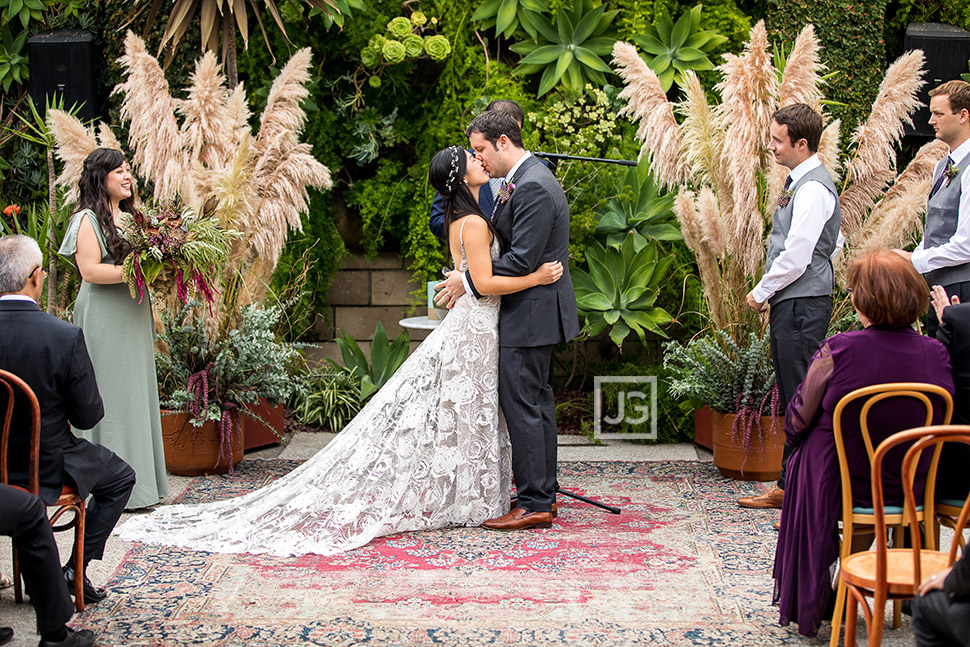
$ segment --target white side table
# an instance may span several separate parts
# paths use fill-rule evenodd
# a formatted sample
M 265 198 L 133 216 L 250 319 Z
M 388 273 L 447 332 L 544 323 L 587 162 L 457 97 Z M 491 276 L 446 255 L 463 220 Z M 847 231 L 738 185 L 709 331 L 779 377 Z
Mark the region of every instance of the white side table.
M 421 330 L 434 330 L 441 322 L 441 320 L 434 320 L 425 315 L 426 316 L 411 317 L 400 320 L 399 325 L 406 329 Z

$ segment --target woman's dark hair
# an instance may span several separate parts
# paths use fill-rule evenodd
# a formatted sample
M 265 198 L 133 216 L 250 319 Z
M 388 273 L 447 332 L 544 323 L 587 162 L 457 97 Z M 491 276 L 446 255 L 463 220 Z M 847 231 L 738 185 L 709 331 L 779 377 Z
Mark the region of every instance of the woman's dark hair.
M 88 155 L 84 162 L 79 184 L 80 197 L 79 202 L 80 210 L 89 209 L 94 213 L 104 235 L 107 250 L 116 265 L 121 265 L 128 252 L 128 246 L 118 232 L 113 219 L 109 197 L 105 187 L 105 180 L 109 173 L 125 163 L 124 155 L 116 149 L 98 148 Z M 119 205 L 122 212 L 134 213 L 135 207 L 133 195 L 122 200 Z
M 875 325 L 886 325 L 897 328 L 910 326 L 927 311 L 929 303 L 929 288 L 925 280 L 915 269 L 910 261 L 890 250 L 879 250 L 862 254 L 850 266 L 847 273 L 847 285 L 852 289 L 854 307 Z
M 444 199 L 444 216 L 445 238 L 449 239 L 450 224 L 456 220 L 470 214 L 476 214 L 483 218 L 493 237 L 499 240 L 500 246 L 504 246 L 504 242 L 488 217 L 484 214 L 469 187 L 464 181 L 467 170 L 467 153 L 462 147 L 457 145 L 448 147 L 440 151 L 433 157 L 429 166 L 429 180 L 431 184 Z

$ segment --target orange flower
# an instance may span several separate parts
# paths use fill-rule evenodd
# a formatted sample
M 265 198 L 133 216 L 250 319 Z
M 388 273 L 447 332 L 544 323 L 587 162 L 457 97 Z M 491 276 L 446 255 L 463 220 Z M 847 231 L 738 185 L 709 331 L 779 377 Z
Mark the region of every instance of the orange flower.
M 19 206 L 15 204 L 11 204 L 6 207 L 3 211 L 4 214 L 9 217 L 19 214 L 20 210 Z

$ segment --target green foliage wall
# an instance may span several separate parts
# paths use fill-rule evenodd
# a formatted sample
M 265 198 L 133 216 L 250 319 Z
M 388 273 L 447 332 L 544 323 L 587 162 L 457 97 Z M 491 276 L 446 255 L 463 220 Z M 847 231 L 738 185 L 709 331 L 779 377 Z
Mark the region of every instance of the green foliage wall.
M 886 66 L 886 51 L 884 39 L 884 28 L 887 0 L 873 0 L 862 3 L 851 0 L 804 0 L 797 2 L 782 0 L 768 0 L 769 7 L 767 24 L 774 38 L 781 37 L 790 48 L 801 29 L 811 21 L 823 46 L 821 59 L 831 70 L 839 73 L 829 81 L 826 99 L 846 104 L 845 106 L 832 106 L 828 109 L 836 117 L 841 118 L 843 135 L 852 131 L 867 115 L 875 97 Z

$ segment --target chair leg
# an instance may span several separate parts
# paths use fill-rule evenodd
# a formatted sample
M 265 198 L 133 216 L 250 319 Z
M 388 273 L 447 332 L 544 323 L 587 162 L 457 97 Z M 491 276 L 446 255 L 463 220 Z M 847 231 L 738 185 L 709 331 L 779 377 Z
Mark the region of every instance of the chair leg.
M 858 611 L 857 606 L 857 602 L 854 595 L 850 592 L 846 592 L 845 638 L 844 643 L 845 647 L 855 647 Z
M 885 615 L 886 596 L 877 594 L 873 599 L 873 608 L 868 628 L 868 647 L 880 647 Z
M 892 625 L 893 629 L 899 629 L 901 626 L 901 600 L 893 600 L 893 616 Z
M 845 585 L 842 580 L 840 575 L 838 581 L 835 608 L 832 619 L 832 632 L 830 640 L 830 647 L 838 647 L 841 625 L 846 605 L 846 592 Z
M 74 584 L 75 588 L 75 605 L 78 613 L 84 612 L 85 606 L 83 588 L 85 574 L 84 563 L 85 514 L 87 509 L 83 500 L 77 505 L 78 511 L 78 519 L 75 528 L 74 563 L 75 580 Z
M 12 576 L 14 581 L 14 590 L 15 602 L 19 604 L 23 603 L 24 599 L 24 595 L 18 557 L 18 552 L 16 546 L 12 546 L 12 568 L 13 572 Z

